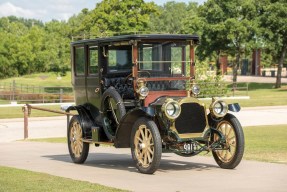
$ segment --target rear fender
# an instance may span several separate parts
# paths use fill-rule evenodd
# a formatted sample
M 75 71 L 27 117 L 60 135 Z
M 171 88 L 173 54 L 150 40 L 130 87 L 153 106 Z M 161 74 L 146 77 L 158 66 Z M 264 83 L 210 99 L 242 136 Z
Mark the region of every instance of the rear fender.
M 83 137 L 89 139 L 87 138 L 91 138 L 92 135 L 91 130 L 92 126 L 101 126 L 98 121 L 99 120 L 96 120 L 100 118 L 100 114 L 98 109 L 94 106 L 90 104 L 87 103 L 87 104 L 75 106 L 71 106 L 66 109 L 66 112 L 69 112 L 75 110 L 78 112 L 81 126 L 83 130 Z

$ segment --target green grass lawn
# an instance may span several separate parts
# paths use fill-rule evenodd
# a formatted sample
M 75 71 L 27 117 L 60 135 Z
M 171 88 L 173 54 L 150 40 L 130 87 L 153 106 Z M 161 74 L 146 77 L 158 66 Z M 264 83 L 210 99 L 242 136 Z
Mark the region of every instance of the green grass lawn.
M 58 192 L 92 192 L 97 191 L 106 192 L 125 191 L 119 189 L 108 187 L 102 185 L 81 181 L 74 180 L 60 177 L 54 176 L 47 174 L 34 172 L 18 169 L 6 167 L 0 167 L 0 191 L 7 192 L 15 192 L 22 191 L 37 192 L 41 191 Z
M 248 96 L 250 96 L 250 99 L 245 99 L 229 100 L 230 104 L 232 102 L 236 102 L 240 103 L 241 106 L 245 107 L 266 106 L 287 105 L 287 85 L 285 84 L 282 85 L 282 88 L 278 89 L 273 89 L 274 84 L 264 83 L 249 83 L 249 87 Z
M 287 164 L 287 125 L 274 125 L 272 126 L 263 126 L 245 127 L 244 130 L 246 145 L 244 157 L 245 159 L 272 162 L 283 163 Z
M 62 79 L 58 79 L 56 74 L 54 73 L 40 73 L 22 76 L 23 77 L 16 77 L 4 79 L 0 80 L 0 85 L 2 85 L 5 83 L 8 85 L 13 82 L 14 79 L 16 84 L 30 85 L 41 86 L 43 87 L 48 86 L 46 87 L 52 86 L 71 87 L 71 72 L 67 72 L 66 76 L 62 77 L 60 78 Z
M 21 140 L 24 141 L 28 141 L 37 142 L 41 142 L 56 143 L 67 143 L 67 138 L 65 137 L 58 137 L 54 138 L 43 138 L 33 139 Z

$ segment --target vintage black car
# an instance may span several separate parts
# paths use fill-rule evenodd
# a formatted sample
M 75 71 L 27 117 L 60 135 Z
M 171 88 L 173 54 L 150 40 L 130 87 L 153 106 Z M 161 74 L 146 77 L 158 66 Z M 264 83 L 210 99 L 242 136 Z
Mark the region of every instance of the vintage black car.
M 197 98 L 200 88 L 195 79 L 195 49 L 199 42 L 198 36 L 192 35 L 176 35 L 150 34 L 148 35 L 126 35 L 77 41 L 71 43 L 72 82 L 75 94 L 76 105 L 69 107 L 67 111 L 77 111 L 78 115 L 74 115 L 69 122 L 67 135 L 69 152 L 72 159 L 75 163 L 84 163 L 89 153 L 89 147 L 92 142 L 96 146 L 103 144 L 110 144 L 117 148 L 131 148 L 132 157 L 138 170 L 142 173 L 151 174 L 155 172 L 160 164 L 161 156 L 163 151 L 172 152 L 185 157 L 193 156 L 203 152 L 212 152 L 214 159 L 220 167 L 227 169 L 235 168 L 241 161 L 244 150 L 244 135 L 240 124 L 236 117 L 227 111 L 237 112 L 241 107 L 237 104 L 228 104 L 219 98 L 212 98 L 212 104 L 208 107 Z

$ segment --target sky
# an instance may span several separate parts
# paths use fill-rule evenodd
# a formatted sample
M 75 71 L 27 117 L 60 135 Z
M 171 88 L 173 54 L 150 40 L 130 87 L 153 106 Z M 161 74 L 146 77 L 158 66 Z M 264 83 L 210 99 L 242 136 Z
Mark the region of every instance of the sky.
M 13 15 L 18 17 L 31 18 L 39 20 L 46 22 L 53 20 L 51 19 L 62 20 L 68 20 L 68 18 L 75 14 L 78 14 L 83 8 L 94 9 L 96 4 L 102 0 L 0 0 L 0 17 L 10 16 Z M 172 0 L 145 0 L 146 3 L 152 1 L 159 5 L 162 5 L 167 2 Z M 201 4 L 207 0 L 173 0 L 177 2 L 183 2 L 187 3 L 191 1 Z

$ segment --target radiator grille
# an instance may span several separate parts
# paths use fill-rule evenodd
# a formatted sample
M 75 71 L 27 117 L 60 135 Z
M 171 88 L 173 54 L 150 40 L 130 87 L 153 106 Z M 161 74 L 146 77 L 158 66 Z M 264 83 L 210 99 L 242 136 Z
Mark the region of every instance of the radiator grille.
M 197 103 L 183 103 L 181 106 L 181 112 L 180 116 L 176 119 L 175 124 L 175 129 L 176 127 L 178 133 L 180 134 L 193 133 L 199 133 L 203 132 L 206 126 L 206 119 L 205 112 L 205 108 Z

